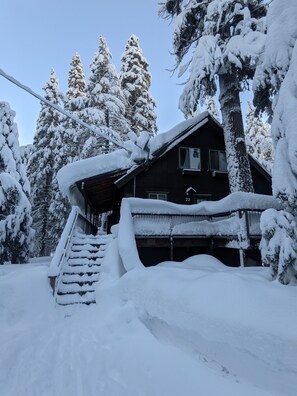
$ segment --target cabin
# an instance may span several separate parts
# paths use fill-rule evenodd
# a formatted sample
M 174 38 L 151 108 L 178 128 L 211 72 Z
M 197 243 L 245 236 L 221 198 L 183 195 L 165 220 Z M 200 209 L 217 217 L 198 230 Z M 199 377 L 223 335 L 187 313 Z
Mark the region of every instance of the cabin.
M 167 201 L 173 204 L 190 205 L 221 200 L 230 194 L 223 132 L 222 126 L 209 113 L 205 112 L 190 120 L 184 121 L 168 132 L 159 134 L 142 145 L 142 153 L 131 155 L 123 149 L 68 165 L 61 170 L 58 176 L 60 188 L 67 194 L 72 204 L 78 206 L 92 224 L 96 224 L 99 215 L 105 213 L 107 232 L 120 220 L 121 203 L 124 198 L 138 198 L 154 200 L 161 202 Z M 153 265 L 165 260 L 173 259 L 179 261 L 197 253 L 211 253 L 224 262 L 239 264 L 238 246 L 230 244 L 230 236 L 224 235 L 174 235 L 170 235 L 161 235 L 135 234 L 139 255 L 144 265 Z M 271 175 L 253 157 L 249 156 L 255 194 L 272 196 Z M 258 247 L 261 233 L 258 228 L 257 235 L 248 235 L 249 242 L 245 249 L 245 261 L 254 264 L 260 262 Z M 248 223 L 254 215 L 259 223 L 260 212 L 245 213 L 249 208 L 240 208 L 241 215 L 250 230 L 252 225 Z M 212 216 L 225 218 L 234 215 L 229 209 L 228 213 L 213 213 Z M 157 211 L 151 214 L 151 221 L 157 223 L 161 215 Z M 142 213 L 136 213 L 138 223 Z M 199 220 L 205 220 L 207 216 L 202 214 Z M 172 218 L 167 217 L 167 222 L 172 222 Z M 150 216 L 147 212 L 141 216 Z M 161 216 L 166 216 L 164 209 Z M 187 221 L 194 221 L 193 217 Z

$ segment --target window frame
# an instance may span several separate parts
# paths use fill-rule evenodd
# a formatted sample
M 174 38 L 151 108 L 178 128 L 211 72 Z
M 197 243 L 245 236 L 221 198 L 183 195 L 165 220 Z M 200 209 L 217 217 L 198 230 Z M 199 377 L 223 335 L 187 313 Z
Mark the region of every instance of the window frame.
M 197 172 L 201 172 L 202 167 L 201 160 L 201 150 L 199 147 L 181 146 L 179 147 L 178 156 L 178 168 L 184 171 L 190 171 Z M 189 149 L 198 150 L 199 154 L 199 168 L 197 168 L 183 167 L 181 163 L 181 151 L 182 149 L 191 150 Z
M 209 170 L 214 172 L 227 173 L 228 173 L 228 171 L 227 167 L 226 168 L 226 170 L 216 169 L 213 167 L 212 166 L 211 156 L 211 152 L 224 153 L 226 158 L 226 152 L 225 150 L 215 149 L 209 149 Z M 227 166 L 227 159 L 226 160 L 226 166 Z
M 147 195 L 148 199 L 154 199 L 159 200 L 168 201 L 168 194 L 167 192 L 157 191 L 151 191 L 147 192 Z M 157 197 L 158 198 L 153 198 L 149 196 L 151 195 L 156 195 Z M 163 195 L 166 199 L 159 198 L 159 196 L 160 196 Z

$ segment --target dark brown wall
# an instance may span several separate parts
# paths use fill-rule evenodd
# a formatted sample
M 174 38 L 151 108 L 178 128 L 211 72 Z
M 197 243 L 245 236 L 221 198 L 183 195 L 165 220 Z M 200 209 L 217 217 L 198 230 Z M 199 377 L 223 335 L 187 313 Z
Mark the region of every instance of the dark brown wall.
M 267 180 L 260 172 L 261 171 L 257 170 L 254 166 L 251 166 L 251 170 L 252 176 L 253 181 L 254 191 L 259 194 L 272 195 L 272 187 L 271 180 Z
M 208 149 L 213 149 L 224 150 L 224 145 L 223 134 L 209 126 L 200 127 L 200 130 L 193 134 L 160 158 L 145 171 L 140 174 L 136 177 L 136 197 L 147 198 L 147 192 L 167 192 L 169 201 L 181 204 L 186 204 L 186 191 L 189 187 L 193 187 L 197 192 L 197 194 L 212 194 L 212 200 L 218 200 L 229 194 L 229 187 L 227 174 L 214 177 L 209 169 L 208 160 L 209 154 Z M 192 172 L 191 174 L 183 174 L 183 170 L 179 168 L 179 147 L 196 147 L 200 148 L 201 160 L 201 171 Z M 133 195 L 133 179 L 123 189 L 123 195 Z

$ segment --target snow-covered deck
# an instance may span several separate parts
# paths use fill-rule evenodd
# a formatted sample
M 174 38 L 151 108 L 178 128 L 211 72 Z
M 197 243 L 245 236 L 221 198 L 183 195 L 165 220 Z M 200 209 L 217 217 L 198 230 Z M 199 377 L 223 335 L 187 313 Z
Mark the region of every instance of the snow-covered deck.
M 245 230 L 248 236 L 258 237 L 261 235 L 260 224 L 260 218 L 262 211 L 238 210 L 238 211 L 207 216 L 199 215 L 180 215 L 164 214 L 160 215 L 152 214 L 132 214 L 135 234 L 136 237 L 144 236 L 148 237 L 167 236 L 181 237 L 186 236 L 198 236 L 202 237 L 215 236 L 232 236 L 236 237 Z
M 122 203 L 121 217 L 119 227 L 119 248 L 121 257 L 126 270 L 130 270 L 130 262 L 141 264 L 137 250 L 137 246 L 161 246 L 159 241 L 163 240 L 163 245 L 169 246 L 172 251 L 174 246 L 183 239 L 183 246 L 187 242 L 192 245 L 213 243 L 215 239 L 217 246 L 241 249 L 247 249 L 258 244 L 261 236 L 260 223 L 261 212 L 269 208 L 280 208 L 279 204 L 273 197 L 259 194 L 236 192 L 219 201 L 209 202 L 204 202 L 194 205 L 179 205 L 164 201 L 132 198 L 124 199 Z M 135 256 L 131 261 L 131 254 Z

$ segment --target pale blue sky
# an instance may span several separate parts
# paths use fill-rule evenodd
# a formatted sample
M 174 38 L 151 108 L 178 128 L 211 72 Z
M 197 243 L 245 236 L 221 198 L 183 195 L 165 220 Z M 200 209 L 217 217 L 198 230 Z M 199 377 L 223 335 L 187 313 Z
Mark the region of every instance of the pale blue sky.
M 51 67 L 55 70 L 60 82 L 60 88 L 64 93 L 67 88 L 67 80 L 70 61 L 75 52 L 80 53 L 87 78 L 89 74 L 89 65 L 98 47 L 98 41 L 100 34 L 106 38 L 116 66 L 119 71 L 121 57 L 128 39 L 132 33 L 139 37 L 143 53 L 149 62 L 152 79 L 151 93 L 157 102 L 157 122 L 160 131 L 166 131 L 184 118 L 178 107 L 178 99 L 182 89 L 176 76 L 167 71 L 174 65 L 174 57 L 170 55 L 172 26 L 158 16 L 158 0 L 83 0 L 1 0 L 0 49 L 0 68 L 37 92 L 43 94 L 42 88 L 49 78 Z M 21 144 L 32 143 L 40 106 L 39 101 L 0 77 L 0 101 L 8 101 L 17 114 L 16 119 L 18 126 Z

